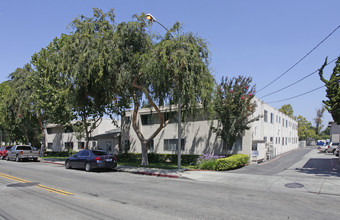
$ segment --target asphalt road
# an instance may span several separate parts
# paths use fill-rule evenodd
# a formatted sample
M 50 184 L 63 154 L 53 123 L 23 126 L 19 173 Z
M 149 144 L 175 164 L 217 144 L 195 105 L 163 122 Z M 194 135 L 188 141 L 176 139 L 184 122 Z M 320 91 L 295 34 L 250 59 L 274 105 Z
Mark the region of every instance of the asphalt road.
M 120 172 L 97 172 L 89 173 L 79 170 L 66 170 L 62 165 L 28 162 L 19 163 L 10 161 L 0 161 L 0 219 L 165 219 L 340 219 L 340 193 L 315 193 L 310 190 L 300 190 L 298 183 L 306 180 L 315 182 L 332 181 L 335 190 L 340 189 L 340 177 L 336 175 L 340 170 L 336 170 L 337 162 L 331 163 L 333 156 L 329 155 L 319 154 L 311 149 L 304 149 L 287 154 L 268 163 L 248 166 L 240 170 L 229 172 L 217 172 L 215 178 L 206 174 L 210 179 L 194 178 L 197 173 L 178 179 L 144 176 Z M 287 179 L 287 183 L 293 183 L 292 187 L 282 186 L 278 182 L 270 183 L 271 187 L 267 187 L 269 179 L 283 178 Z M 321 168 L 317 168 L 318 160 L 327 160 Z M 206 175 L 202 171 L 199 175 Z

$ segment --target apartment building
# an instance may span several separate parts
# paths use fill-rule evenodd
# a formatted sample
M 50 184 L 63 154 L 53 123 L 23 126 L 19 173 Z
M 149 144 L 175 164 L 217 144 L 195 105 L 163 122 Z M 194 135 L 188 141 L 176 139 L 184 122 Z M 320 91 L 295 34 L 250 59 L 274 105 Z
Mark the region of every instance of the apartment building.
M 47 124 L 45 132 L 46 136 L 46 141 L 47 151 L 63 151 L 72 150 L 77 151 L 81 150 L 85 148 L 85 138 L 79 138 L 79 136 L 73 129 L 72 125 L 76 123 L 76 121 L 72 121 L 70 126 L 65 126 L 54 124 Z M 98 149 L 108 151 L 108 152 L 117 154 L 119 150 L 120 140 L 120 129 L 112 123 L 112 119 L 102 119 L 98 126 L 90 135 L 89 148 L 92 149 Z
M 253 122 L 250 129 L 245 131 L 242 137 L 238 138 L 234 146 L 225 147 L 222 141 L 210 128 L 217 125 L 217 120 L 210 120 L 202 114 L 195 117 L 187 117 L 182 124 L 182 132 L 181 141 L 182 154 L 207 154 L 221 155 L 241 153 L 249 155 L 252 162 L 258 162 L 269 159 L 281 154 L 298 148 L 298 124 L 294 119 L 282 113 L 273 107 L 254 97 L 254 99 L 258 107 L 252 117 L 260 116 L 258 121 Z M 177 153 L 178 138 L 177 134 L 178 124 L 176 118 L 171 122 L 148 144 L 148 152 L 161 153 Z M 126 112 L 126 116 L 122 120 L 122 128 L 121 139 L 123 148 L 127 148 L 129 152 L 137 153 L 141 153 L 141 144 L 131 124 L 132 114 L 132 112 Z M 159 119 L 157 114 L 151 107 L 139 110 L 137 118 L 137 122 L 141 131 L 146 138 L 150 137 L 159 126 Z M 174 109 L 162 108 L 161 111 L 165 118 L 167 118 L 172 115 L 177 115 Z

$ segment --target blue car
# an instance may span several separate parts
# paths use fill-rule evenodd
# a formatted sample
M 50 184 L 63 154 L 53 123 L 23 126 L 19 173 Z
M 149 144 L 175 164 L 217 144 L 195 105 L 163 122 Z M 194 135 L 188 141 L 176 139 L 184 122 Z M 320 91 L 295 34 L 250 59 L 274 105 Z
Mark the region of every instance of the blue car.
M 65 168 L 67 169 L 74 168 L 85 169 L 85 171 L 89 172 L 93 170 L 94 169 L 114 169 L 117 165 L 117 158 L 104 151 L 98 150 L 83 150 L 78 152 L 72 156 L 66 159 L 65 164 Z

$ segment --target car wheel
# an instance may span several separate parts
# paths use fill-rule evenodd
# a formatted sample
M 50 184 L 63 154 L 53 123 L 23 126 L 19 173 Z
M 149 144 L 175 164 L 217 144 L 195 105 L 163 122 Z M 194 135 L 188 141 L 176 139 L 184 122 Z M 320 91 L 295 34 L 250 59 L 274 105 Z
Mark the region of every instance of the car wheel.
M 9 161 L 10 160 L 8 155 L 6 155 L 6 160 Z
M 85 169 L 86 172 L 91 172 L 92 170 L 92 166 L 90 162 L 88 162 L 87 164 L 86 162 Z
M 20 156 L 16 156 L 16 162 L 20 162 L 21 161 L 19 157 Z
M 66 169 L 70 169 L 71 167 L 70 162 L 68 161 L 65 162 L 65 167 Z

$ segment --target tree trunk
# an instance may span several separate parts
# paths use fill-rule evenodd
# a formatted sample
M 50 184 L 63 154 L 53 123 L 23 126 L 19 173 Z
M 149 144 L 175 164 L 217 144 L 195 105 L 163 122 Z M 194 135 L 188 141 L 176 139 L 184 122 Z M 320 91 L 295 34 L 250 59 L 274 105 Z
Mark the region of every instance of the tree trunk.
M 145 140 L 141 141 L 142 145 L 142 160 L 141 165 L 143 166 L 147 166 L 149 164 L 148 159 L 147 146 L 147 142 L 148 141 Z
M 41 118 L 41 115 L 38 119 L 41 133 L 42 135 L 41 153 L 40 157 L 41 156 L 44 156 L 45 154 L 46 147 L 45 144 L 45 138 L 46 140 L 45 131 L 45 127 L 43 122 Z

